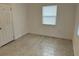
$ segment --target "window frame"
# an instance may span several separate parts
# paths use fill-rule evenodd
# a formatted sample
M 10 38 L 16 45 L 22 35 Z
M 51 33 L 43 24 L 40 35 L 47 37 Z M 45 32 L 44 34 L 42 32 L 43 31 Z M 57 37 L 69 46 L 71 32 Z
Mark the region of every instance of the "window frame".
M 41 23 L 42 21 L 42 25 L 54 26 L 58 25 L 57 24 L 57 20 L 58 10 L 58 5 L 43 5 L 41 9 L 41 11 L 42 17 L 41 15 L 42 19 Z M 49 17 L 56 17 L 56 23 L 54 24 L 43 24 L 43 16 L 44 18 L 43 13 L 43 7 L 45 7 L 46 6 L 56 6 L 57 8 L 56 12 L 56 16 L 46 16 Z
M 77 29 L 76 33 L 77 31 L 77 35 L 79 38 L 79 25 L 78 23 Z

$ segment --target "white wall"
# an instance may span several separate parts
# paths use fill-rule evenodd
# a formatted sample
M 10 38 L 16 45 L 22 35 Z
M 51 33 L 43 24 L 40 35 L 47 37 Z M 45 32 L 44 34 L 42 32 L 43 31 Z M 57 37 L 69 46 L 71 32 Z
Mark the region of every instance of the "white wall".
M 72 39 L 73 35 L 74 20 L 74 5 L 72 4 L 58 4 L 58 12 L 57 21 L 57 25 L 55 26 L 50 26 L 42 25 L 41 9 L 42 5 L 44 5 L 46 4 L 12 4 L 13 10 L 13 17 L 14 29 L 15 39 L 16 39 L 27 33 L 33 33 L 45 35 L 57 37 L 61 38 Z
M 41 8 L 43 4 L 29 4 L 28 9 L 29 15 L 28 13 L 29 20 L 28 18 L 29 24 L 28 23 L 29 27 L 29 32 L 32 33 L 45 35 L 57 37 L 61 38 L 72 39 L 73 35 L 74 21 L 74 13 L 75 9 L 74 11 L 74 5 L 72 4 L 58 4 L 58 12 L 57 21 L 57 25 L 55 26 L 50 26 L 42 25 L 42 18 L 41 14 L 42 16 L 41 12 Z
M 13 17 L 13 21 L 14 29 L 14 35 L 15 39 L 16 39 L 27 33 L 28 33 L 27 20 L 27 6 L 24 4 L 19 4 L 21 3 L 17 4 L 12 4 Z
M 75 25 L 75 32 L 74 30 L 75 34 L 74 32 L 73 44 L 74 51 L 74 55 L 79 56 L 79 36 L 77 35 L 77 31 L 79 23 L 79 5 L 78 3 L 76 10 L 76 16 L 75 20 L 76 18 Z

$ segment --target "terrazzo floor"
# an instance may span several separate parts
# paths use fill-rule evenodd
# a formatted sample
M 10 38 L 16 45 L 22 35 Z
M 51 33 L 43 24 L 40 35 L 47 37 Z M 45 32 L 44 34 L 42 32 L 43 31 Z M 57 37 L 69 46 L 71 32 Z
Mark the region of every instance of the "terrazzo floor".
M 73 52 L 72 41 L 70 40 L 63 39 L 59 39 L 51 37 L 39 35 L 33 34 L 27 34 L 29 35 L 25 35 L 18 39 L 0 48 L 0 56 L 73 56 Z

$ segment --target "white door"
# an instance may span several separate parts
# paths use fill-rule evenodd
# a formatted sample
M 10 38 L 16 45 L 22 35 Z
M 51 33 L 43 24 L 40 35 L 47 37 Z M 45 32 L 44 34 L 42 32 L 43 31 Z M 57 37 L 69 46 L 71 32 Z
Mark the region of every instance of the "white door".
M 0 6 L 0 47 L 5 44 L 13 40 L 13 36 L 12 23 L 11 12 L 9 7 L 5 6 Z

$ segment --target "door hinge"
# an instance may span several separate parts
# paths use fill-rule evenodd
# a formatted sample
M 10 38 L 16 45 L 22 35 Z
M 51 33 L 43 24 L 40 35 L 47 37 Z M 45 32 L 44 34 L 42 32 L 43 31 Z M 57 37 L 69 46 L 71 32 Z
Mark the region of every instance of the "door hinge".
M 10 11 L 12 11 L 12 8 L 10 8 Z

